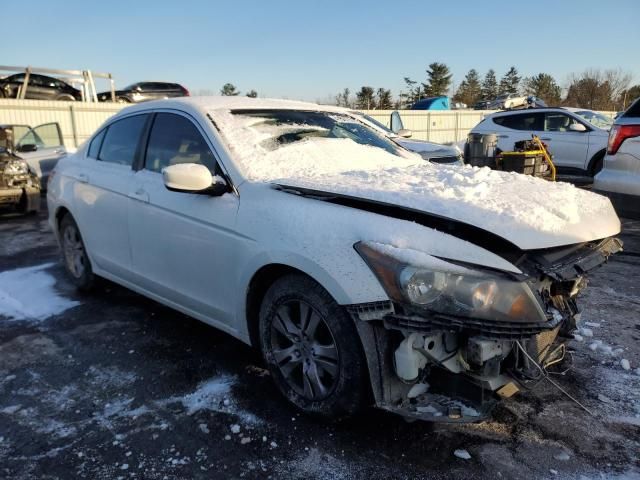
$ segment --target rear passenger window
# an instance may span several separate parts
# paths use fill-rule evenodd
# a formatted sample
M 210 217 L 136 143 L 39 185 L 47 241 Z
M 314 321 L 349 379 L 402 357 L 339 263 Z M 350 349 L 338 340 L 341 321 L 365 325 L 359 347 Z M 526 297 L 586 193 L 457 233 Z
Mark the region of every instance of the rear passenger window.
M 99 160 L 111 163 L 132 166 L 140 138 L 147 116 L 148 115 L 135 115 L 112 123 L 107 129 L 99 153 Z
M 159 172 L 165 167 L 176 164 L 185 163 L 192 163 L 201 164 L 207 167 L 214 173 L 216 164 L 215 157 L 207 145 L 203 137 L 193 123 L 183 116 L 167 113 L 158 113 L 155 118 L 149 138 L 145 163 L 145 168 L 152 171 Z
M 107 129 L 104 129 L 94 137 L 89 146 L 88 152 L 88 156 L 92 158 L 97 159 L 104 136 Z
M 542 130 L 543 124 L 543 113 L 526 113 L 524 114 L 517 114 L 497 117 L 493 118 L 494 123 L 509 128 L 517 130 Z

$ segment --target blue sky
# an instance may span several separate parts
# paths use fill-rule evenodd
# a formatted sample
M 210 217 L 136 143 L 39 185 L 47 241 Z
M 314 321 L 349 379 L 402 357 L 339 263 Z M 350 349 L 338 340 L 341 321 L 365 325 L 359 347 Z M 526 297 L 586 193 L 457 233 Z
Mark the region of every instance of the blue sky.
M 620 68 L 633 74 L 635 83 L 640 83 L 640 27 L 640 1 L 632 0 L 609 2 L 586 0 L 521 2 L 492 0 L 463 2 L 392 1 L 246 1 L 110 1 L 106 2 L 31 0 L 27 8 L 21 2 L 10 2 L 2 6 L 3 41 L 0 50 L 0 64 L 89 69 L 114 73 L 118 87 L 140 80 L 164 80 L 180 82 L 192 91 L 207 90 L 217 92 L 224 83 L 232 82 L 243 92 L 256 88 L 260 95 L 322 101 L 348 86 L 353 91 L 363 85 L 390 88 L 395 96 L 402 90 L 404 76 L 423 81 L 427 65 L 436 60 L 449 65 L 457 85 L 471 67 L 483 74 L 491 67 L 501 76 L 512 64 L 525 76 L 548 71 L 564 86 L 568 74 L 591 67 Z

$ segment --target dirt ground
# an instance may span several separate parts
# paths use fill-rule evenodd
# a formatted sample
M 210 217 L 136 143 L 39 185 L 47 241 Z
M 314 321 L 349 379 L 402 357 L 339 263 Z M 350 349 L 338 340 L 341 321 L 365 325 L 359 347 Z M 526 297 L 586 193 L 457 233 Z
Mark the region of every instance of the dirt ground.
M 277 393 L 256 352 L 227 335 L 108 282 L 91 295 L 79 295 L 67 281 L 44 213 L 31 217 L 0 216 L 0 307 L 6 314 L 0 316 L 0 478 L 13 479 L 129 479 L 236 478 L 313 479 L 494 478 L 541 479 L 640 478 L 640 221 L 624 223 L 625 252 L 594 273 L 581 303 L 584 309 L 581 338 L 572 342 L 573 368 L 554 379 L 593 413 L 587 413 L 546 381 L 499 406 L 490 421 L 472 425 L 433 425 L 421 422 L 407 423 L 401 418 L 370 408 L 355 419 L 329 425 L 297 414 Z M 465 449 L 472 457 L 466 460 L 453 455 L 456 449 Z M 12 309 L 30 312 L 27 316 L 11 315 Z

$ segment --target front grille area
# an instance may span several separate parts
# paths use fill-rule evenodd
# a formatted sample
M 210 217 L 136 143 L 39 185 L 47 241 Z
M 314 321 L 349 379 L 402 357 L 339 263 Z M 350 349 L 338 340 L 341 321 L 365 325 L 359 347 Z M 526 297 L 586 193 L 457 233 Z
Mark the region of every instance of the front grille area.
M 561 324 L 563 319 L 558 317 L 543 323 L 531 323 L 509 322 L 486 320 L 439 315 L 434 315 L 428 318 L 407 315 L 391 314 L 385 316 L 383 320 L 386 328 L 391 329 L 422 333 L 428 333 L 434 330 L 463 331 L 492 338 L 507 339 L 517 339 L 528 338 L 534 335 L 553 330 Z

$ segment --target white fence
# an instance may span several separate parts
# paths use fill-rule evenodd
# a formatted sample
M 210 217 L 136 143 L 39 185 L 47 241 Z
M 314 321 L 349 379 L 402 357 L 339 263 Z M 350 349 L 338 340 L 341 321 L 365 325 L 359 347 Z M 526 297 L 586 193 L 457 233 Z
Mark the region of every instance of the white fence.
M 23 100 L 7 99 L 0 99 L 0 124 L 21 124 L 33 126 L 50 122 L 58 122 L 62 130 L 66 147 L 75 148 L 85 140 L 106 120 L 125 106 L 121 104 Z M 457 142 L 465 139 L 470 130 L 492 111 L 459 110 L 446 111 L 399 110 L 405 128 L 412 130 L 414 139 L 427 140 L 439 143 Z M 392 110 L 372 110 L 364 112 L 389 127 Z M 615 112 L 600 112 L 612 116 Z
M 439 143 L 455 142 L 466 139 L 468 133 L 486 116 L 495 112 L 488 110 L 455 110 L 447 111 L 401 110 L 399 112 L 405 128 L 409 129 L 413 132 L 412 139 L 427 140 Z M 364 112 L 385 125 L 390 126 L 390 116 L 393 110 L 372 110 Z
M 0 99 L 0 124 L 19 124 L 33 126 L 51 122 L 59 122 L 62 131 L 65 145 L 69 149 L 74 149 L 87 139 L 103 122 L 123 108 L 123 104 L 50 101 Z

